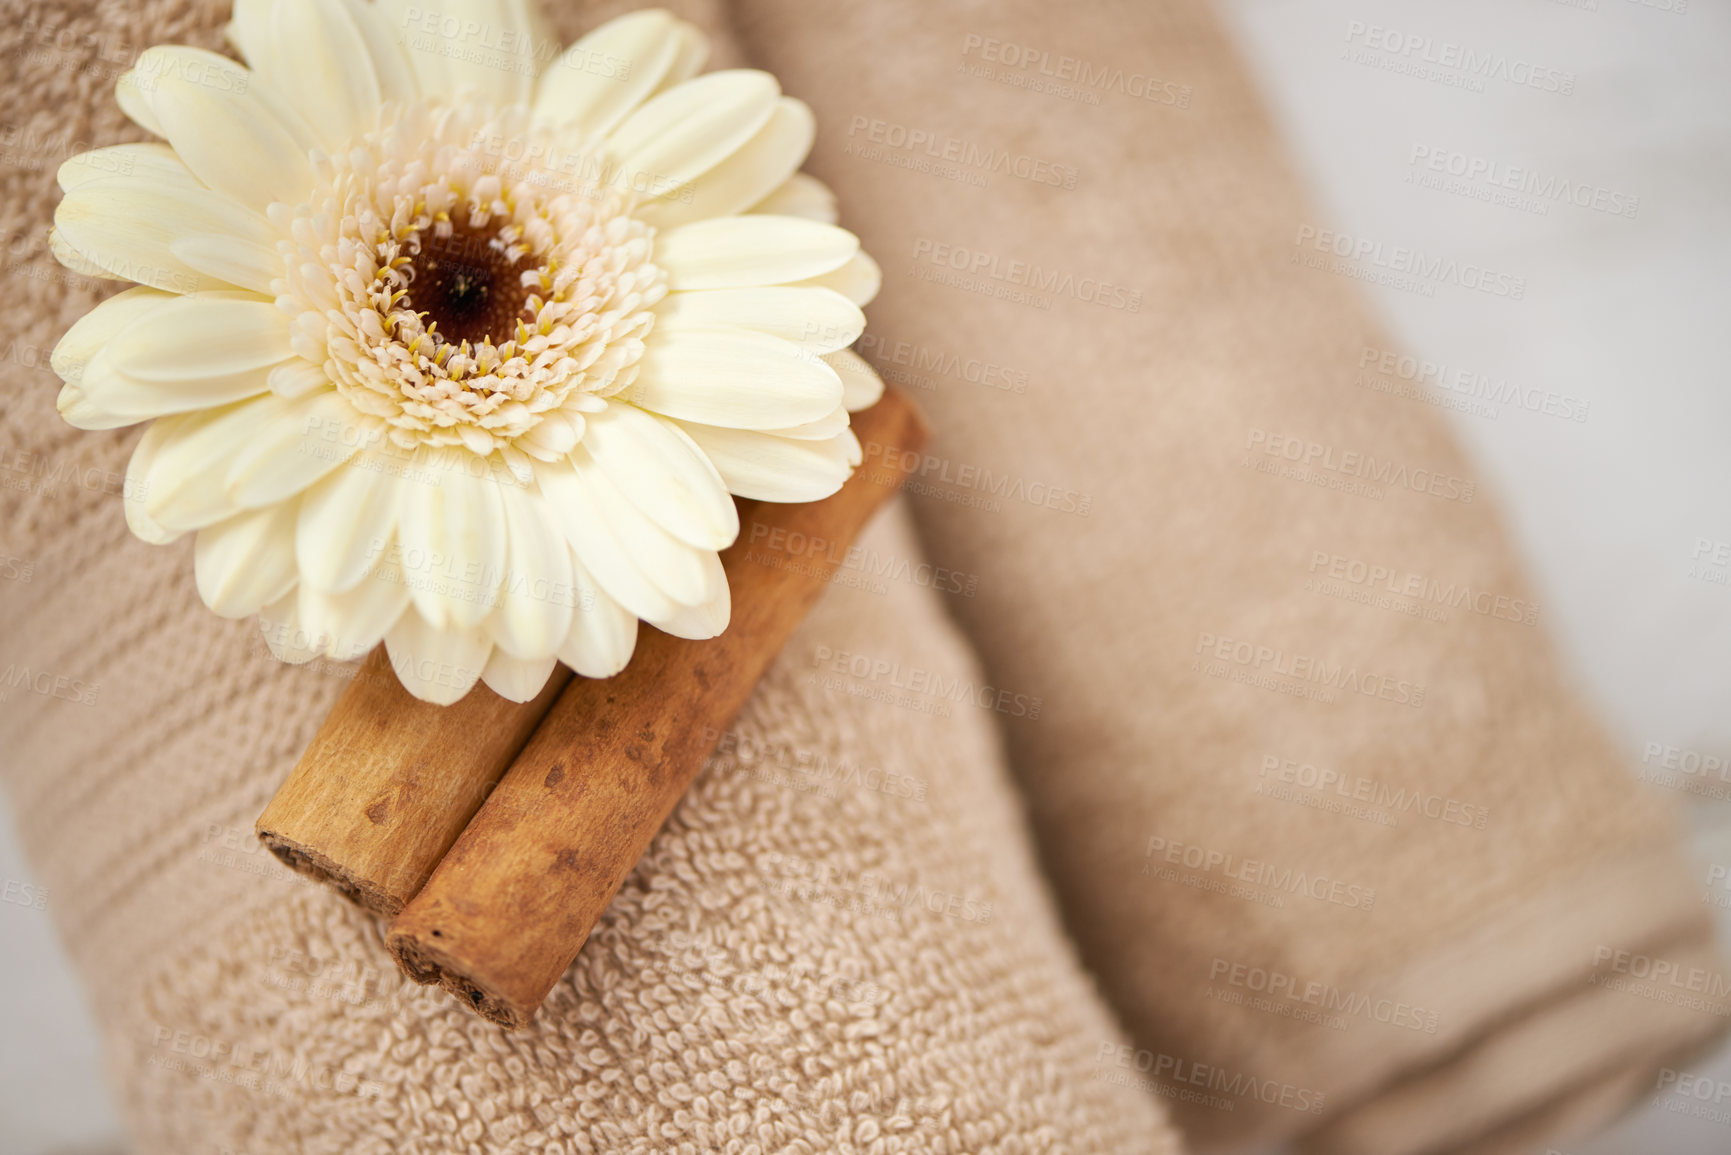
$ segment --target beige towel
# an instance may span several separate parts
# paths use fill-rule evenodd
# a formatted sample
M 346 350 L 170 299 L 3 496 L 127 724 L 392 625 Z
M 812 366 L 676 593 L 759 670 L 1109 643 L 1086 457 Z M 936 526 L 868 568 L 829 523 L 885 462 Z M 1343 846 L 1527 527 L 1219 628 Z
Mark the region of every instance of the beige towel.
M 1378 372 L 1391 343 L 1317 247 L 1326 225 L 1293 182 L 1248 80 L 1201 0 L 1085 5 L 737 0 L 745 43 L 830 125 L 811 162 L 886 270 L 866 341 L 884 376 L 910 386 L 937 420 L 915 507 L 934 559 L 977 589 L 954 604 L 1006 701 L 1005 732 L 1068 923 L 1138 1044 L 1128 1056 L 1177 1098 L 1177 1117 L 1200 1147 L 1311 1132 L 1316 1151 L 1377 1154 L 1516 1149 L 1596 1125 L 1642 1087 L 1661 1057 L 1687 1049 L 1726 1022 L 1730 971 L 1706 953 L 1707 923 L 1677 855 L 1673 817 L 1641 792 L 1564 681 L 1487 490 L 1430 405 L 1388 392 L 1401 378 Z
M 67 152 L 128 137 L 109 90 L 128 48 L 169 40 L 215 46 L 226 2 L 36 7 L 44 28 L 4 21 L 7 37 L 31 36 L 30 51 L 11 52 L 2 98 L 18 131 L 0 189 L 12 290 L 0 379 L 0 443 L 8 457 L 0 542 L 32 575 L 0 591 L 6 662 L 32 673 L 0 706 L 5 783 L 59 928 L 93 998 L 111 1071 L 138 1155 L 510 1152 L 841 1152 L 1170 1153 L 1176 1140 L 1134 1075 L 1098 1064 L 1123 1043 L 1058 929 L 1005 778 L 990 711 L 966 705 L 903 708 L 858 696 L 812 662 L 818 644 L 878 654 L 952 682 L 980 677 L 928 585 L 901 510 L 879 520 L 865 541 L 872 557 L 909 563 L 908 573 L 833 591 L 777 665 L 531 1028 L 513 1035 L 479 1020 L 438 992 L 404 985 L 381 946 L 379 926 L 328 891 L 294 879 L 255 846 L 250 826 L 342 687 L 341 668 L 280 666 L 268 657 L 254 625 L 219 621 L 197 602 L 189 545 L 155 549 L 127 536 L 118 485 L 136 431 L 80 435 L 59 423 L 45 352 L 99 294 L 44 252 L 57 164 Z M 555 11 L 567 39 L 601 14 Z

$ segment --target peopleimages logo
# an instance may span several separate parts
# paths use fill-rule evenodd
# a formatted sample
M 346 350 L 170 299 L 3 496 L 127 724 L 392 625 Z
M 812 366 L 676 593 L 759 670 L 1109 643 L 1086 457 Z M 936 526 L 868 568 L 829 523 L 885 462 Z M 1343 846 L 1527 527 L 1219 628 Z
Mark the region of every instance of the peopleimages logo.
M 1083 303 L 1126 312 L 1139 312 L 1143 293 L 1099 278 L 1044 267 L 1019 259 L 1006 260 L 997 254 L 919 237 L 914 244 L 913 260 L 916 268 L 927 265 L 1044 295 L 1069 297 Z
M 1418 281 L 1451 285 L 1513 300 L 1525 299 L 1526 277 L 1494 270 L 1479 264 L 1425 254 L 1421 251 L 1403 246 L 1386 246 L 1379 241 L 1304 224 L 1299 227 L 1293 244 L 1381 270 L 1412 277 Z
M 1454 71 L 1479 82 L 1495 80 L 1562 95 L 1571 95 L 1575 87 L 1575 74 L 1490 50 L 1481 50 L 1422 34 L 1408 33 L 1379 25 L 1351 19 L 1347 24 L 1346 39 L 1348 44 L 1398 59 Z

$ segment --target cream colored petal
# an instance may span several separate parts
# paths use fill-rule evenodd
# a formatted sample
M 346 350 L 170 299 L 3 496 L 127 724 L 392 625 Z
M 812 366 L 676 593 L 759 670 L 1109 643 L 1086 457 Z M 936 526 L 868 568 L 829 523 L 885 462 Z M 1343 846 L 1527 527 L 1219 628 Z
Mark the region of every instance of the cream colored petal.
M 543 493 L 513 485 L 499 486 L 505 522 L 506 552 L 498 607 L 489 621 L 490 632 L 501 651 L 520 659 L 549 659 L 569 632 L 575 599 L 569 546 Z
M 843 267 L 858 251 L 858 239 L 842 229 L 795 217 L 749 215 L 691 223 L 668 231 L 656 238 L 654 260 L 668 272 L 670 289 L 679 291 L 775 285 L 805 281 Z
M 694 329 L 741 328 L 766 333 L 793 343 L 812 353 L 826 353 L 849 346 L 864 332 L 865 318 L 860 309 L 841 294 L 825 289 L 768 286 L 669 293 L 656 308 L 656 333 Z
M 837 292 L 862 308 L 875 298 L 882 285 L 882 272 L 877 263 L 865 251 L 860 251 L 840 267 L 830 272 L 797 282 L 800 287 L 824 288 Z
M 713 590 L 711 597 L 701 604 L 681 607 L 674 615 L 652 622 L 658 629 L 677 637 L 693 640 L 704 640 L 715 637 L 724 632 L 730 620 L 731 606 L 730 592 L 725 572 L 718 556 L 713 553 L 705 553 L 706 584 Z
M 181 536 L 184 531 L 169 530 L 158 523 L 148 514 L 146 501 L 149 491 L 148 477 L 161 448 L 176 437 L 188 418 L 172 418 L 152 422 L 130 457 L 123 489 L 123 508 L 129 529 L 140 539 L 151 544 L 165 544 Z
M 383 100 L 406 104 L 422 96 L 410 64 L 382 5 L 366 0 L 346 0 L 349 12 L 367 47 Z
M 189 257 L 233 247 L 234 255 L 218 259 L 280 272 L 280 260 L 275 251 L 281 236 L 265 218 L 228 197 L 207 188 L 176 157 L 155 154 L 149 163 L 135 165 L 131 172 L 91 177 L 85 170 L 71 174 L 72 185 L 56 211 L 56 234 L 89 262 L 122 277 L 177 292 L 226 288 L 238 282 L 221 273 L 201 272 Z M 268 293 L 268 283 L 260 290 L 256 274 L 249 273 L 246 287 Z M 194 241 L 186 257 L 175 251 L 176 243 Z M 126 146 L 142 150 L 158 146 Z
M 753 213 L 801 217 L 832 225 L 837 223 L 839 216 L 835 194 L 822 182 L 808 174 L 795 173 L 751 209 Z
M 733 493 L 741 497 L 778 502 L 803 502 L 823 499 L 839 489 L 859 460 L 857 440 L 850 431 L 825 441 L 799 440 L 758 432 L 680 423 L 685 430 L 713 462 Z
M 537 480 L 582 570 L 593 577 L 598 587 L 636 617 L 669 616 L 675 612 L 676 606 L 620 543 L 601 514 L 573 464 L 568 460 L 537 466 Z M 582 617 L 582 604 L 580 600 L 578 617 Z
M 126 72 L 117 78 L 115 88 L 116 101 L 124 114 L 136 124 L 159 138 L 166 138 L 166 133 L 145 97 L 138 72 L 134 69 Z
M 195 572 L 199 594 L 209 608 L 222 617 L 234 619 L 252 615 L 285 596 L 296 582 L 294 527 L 298 503 L 291 501 L 263 509 L 245 512 L 198 531 L 195 553 Z
M 321 591 L 336 593 L 350 590 L 367 576 L 394 537 L 399 500 L 393 456 L 368 447 L 304 492 L 295 537 L 297 563 L 306 585 Z
M 739 524 L 736 507 L 718 473 L 691 440 L 669 421 L 620 401 L 589 417 L 582 444 L 611 482 L 647 515 L 669 533 L 692 546 L 712 550 L 724 549 L 738 536 Z
M 170 242 L 169 249 L 174 257 L 195 271 L 257 293 L 270 293 L 274 279 L 282 277 L 284 270 L 280 254 L 276 249 L 221 235 L 207 233 L 182 236 Z
M 848 411 L 855 412 L 871 407 L 880 399 L 884 390 L 884 383 L 870 364 L 852 349 L 842 349 L 822 356 L 823 361 L 837 372 L 843 384 L 843 404 Z
M 316 365 L 298 358 L 276 366 L 270 370 L 267 379 L 270 390 L 287 399 L 293 399 L 331 386 L 332 382 L 322 365 Z
M 57 228 L 51 228 L 49 236 L 50 251 L 57 261 L 70 270 L 82 275 L 113 280 L 126 280 L 130 279 L 110 272 L 86 258 L 72 248 Z
M 796 426 L 762 431 L 775 436 L 791 438 L 797 440 L 829 440 L 839 435 L 850 426 L 849 412 L 845 406 L 837 406 L 837 408 L 820 420 Z
M 270 43 L 276 59 L 266 71 L 267 81 L 307 120 L 328 152 L 337 152 L 357 136 L 377 126 L 382 99 L 381 86 L 366 42 L 346 0 L 274 0 L 270 14 Z
M 456 49 L 439 35 L 439 19 L 442 9 L 419 0 L 374 0 L 381 20 L 392 41 L 398 46 L 413 78 L 417 91 L 426 97 L 453 96 L 458 82 L 448 62 L 447 50 Z
M 303 580 L 298 587 L 299 620 L 311 638 L 316 639 L 326 657 L 341 661 L 359 660 L 375 647 L 410 606 L 410 596 L 396 561 L 393 541 L 353 587 L 338 594 L 318 589 Z
M 795 425 L 822 418 L 842 401 L 843 391 L 839 376 L 822 360 L 779 338 L 743 330 L 709 330 L 659 334 L 649 343 L 636 381 L 620 396 L 655 413 L 684 420 L 736 428 L 766 429 Z
M 536 697 L 545 686 L 557 663 L 553 656 L 537 659 L 522 659 L 511 657 L 501 648 L 495 648 L 482 673 L 482 679 L 492 691 L 508 701 L 527 702 Z
M 140 484 L 148 517 L 170 533 L 203 528 L 242 512 L 223 482 L 229 467 L 253 437 L 261 435 L 285 412 L 288 403 L 269 394 L 236 404 L 160 420 L 151 427 L 152 435 L 162 430 L 165 436 L 152 455 L 149 469 Z
M 289 318 L 268 299 L 240 293 L 214 292 L 178 297 L 119 332 L 105 349 L 116 370 L 141 381 L 165 383 L 195 379 L 224 378 L 268 368 L 295 356 L 289 342 Z
M 552 125 L 567 126 L 586 138 L 606 134 L 656 92 L 680 54 L 684 39 L 680 29 L 690 27 L 662 9 L 644 9 L 610 20 L 578 40 L 547 66 L 538 83 L 534 106 L 537 119 Z
M 261 213 L 272 201 L 299 203 L 313 186 L 313 172 L 303 144 L 254 88 L 251 72 L 214 53 L 178 46 L 160 46 L 144 51 L 137 66 L 144 96 L 177 154 L 206 185 Z
M 124 144 L 91 150 L 74 155 L 62 163 L 56 174 L 61 189 L 67 192 L 90 182 L 119 177 L 128 177 L 141 180 L 154 175 L 179 187 L 186 181 L 194 179 L 170 147 L 160 142 Z
M 260 611 L 259 620 L 261 632 L 273 655 L 279 660 L 293 664 L 302 664 L 319 657 L 322 652 L 322 640 L 306 629 L 300 614 L 297 591 L 290 591 L 287 595 Z
M 706 34 L 695 25 L 681 21 L 677 31 L 679 42 L 675 56 L 661 80 L 655 94 L 668 90 L 697 76 L 709 58 L 710 45 Z
M 55 235 L 85 261 L 116 277 L 178 294 L 234 288 L 231 283 L 193 268 L 172 252 L 172 242 L 194 230 L 222 232 L 223 213 L 239 211 L 239 207 L 208 191 L 195 188 L 174 191 L 139 186 L 122 178 L 87 183 L 66 194 L 55 211 Z
M 777 102 L 769 119 L 749 140 L 730 155 L 682 187 L 642 206 L 636 215 L 662 229 L 694 221 L 743 213 L 778 186 L 803 163 L 815 138 L 815 120 L 809 108 L 800 100 L 783 96 Z
M 236 451 L 222 479 L 231 498 L 240 508 L 254 508 L 279 502 L 300 493 L 357 454 L 361 440 L 353 407 L 333 389 L 288 401 L 268 393 L 256 403 L 273 402 L 281 406 L 271 421 L 254 431 Z
M 558 659 L 582 676 L 595 678 L 611 677 L 626 666 L 634 650 L 639 619 L 604 592 L 574 556 L 572 562 L 576 602 L 570 628 L 557 653 Z
M 635 111 L 608 137 L 608 152 L 632 179 L 633 187 L 676 188 L 711 170 L 750 141 L 774 114 L 780 89 L 773 76 L 756 70 L 730 70 L 704 75 L 661 94 Z
M 701 557 L 706 551 L 674 538 L 640 510 L 607 477 L 581 445 L 571 454 L 571 460 L 592 503 L 613 537 L 649 579 L 677 605 L 695 605 L 707 601 L 715 592 L 707 586 L 707 572 Z
M 527 103 L 533 91 L 536 68 L 534 30 L 524 5 L 506 0 L 440 0 L 435 5 L 416 0 L 387 0 L 380 4 L 396 39 L 402 46 L 424 94 L 449 98 L 468 87 L 479 100 L 498 105 Z
M 155 313 L 171 302 L 181 299 L 174 295 L 143 287 L 137 287 L 122 292 L 101 302 L 74 323 L 57 344 L 50 358 L 51 367 L 65 381 L 72 382 L 80 379 L 86 366 L 118 335 L 138 321 Z
M 388 656 L 400 682 L 417 698 L 439 705 L 448 705 L 462 698 L 480 678 L 490 655 L 492 644 L 484 630 L 474 627 L 463 629 L 434 627 L 412 608 L 402 613 L 385 637 Z
M 413 471 L 399 487 L 398 536 L 403 548 L 405 576 L 417 611 L 432 625 L 442 629 L 465 629 L 479 625 L 495 607 L 505 558 L 505 534 L 499 482 L 485 468 L 486 463 L 462 448 L 426 451 L 415 459 Z
M 114 367 L 110 353 L 105 349 L 84 365 L 77 379 L 65 386 L 58 401 L 63 418 L 77 427 L 87 429 L 117 428 L 153 418 L 208 409 L 257 396 L 268 389 L 268 373 L 261 369 L 213 377 L 164 382 L 143 380 L 126 375 Z

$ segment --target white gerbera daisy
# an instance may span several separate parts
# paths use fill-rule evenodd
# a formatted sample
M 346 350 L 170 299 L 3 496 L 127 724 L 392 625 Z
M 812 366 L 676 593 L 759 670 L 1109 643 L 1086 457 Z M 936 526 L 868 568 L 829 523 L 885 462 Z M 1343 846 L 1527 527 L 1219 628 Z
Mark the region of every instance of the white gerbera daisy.
M 152 47 L 116 86 L 123 111 L 166 143 L 120 145 L 76 156 L 63 165 L 53 251 L 74 270 L 137 283 L 77 321 L 54 352 L 63 416 L 88 430 L 151 422 L 129 465 L 126 510 L 133 532 L 153 543 L 196 532 L 196 585 L 209 608 L 229 618 L 260 614 L 273 652 L 287 661 L 358 657 L 383 639 L 403 684 L 426 701 L 452 702 L 479 680 L 515 701 L 537 694 L 559 659 L 586 676 L 610 676 L 629 661 L 640 619 L 682 637 L 712 637 L 728 623 L 729 593 L 717 553 L 738 535 L 735 496 L 803 502 L 832 494 L 861 460 L 847 413 L 875 402 L 883 386 L 850 346 L 881 276 L 850 233 L 833 226 L 833 197 L 799 169 L 813 139 L 813 115 L 761 71 L 697 72 L 708 50 L 700 31 L 657 9 L 615 19 L 553 58 L 522 0 L 445 0 L 432 17 L 400 0 L 237 0 L 229 35 L 249 66 L 188 46 Z

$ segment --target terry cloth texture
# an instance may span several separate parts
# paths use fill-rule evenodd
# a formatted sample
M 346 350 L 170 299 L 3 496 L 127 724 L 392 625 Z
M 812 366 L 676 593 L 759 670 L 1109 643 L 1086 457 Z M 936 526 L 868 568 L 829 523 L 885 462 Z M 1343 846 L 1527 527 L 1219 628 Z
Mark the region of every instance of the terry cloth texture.
M 978 586 L 957 608 L 994 688 L 1043 703 L 1038 718 L 1005 711 L 1007 742 L 1066 921 L 1157 1079 L 1194 1146 L 1310 1134 L 1314 1150 L 1342 1155 L 1522 1149 L 1597 1125 L 1726 1020 L 1726 985 L 1669 810 L 1644 793 L 1563 678 L 1488 491 L 1434 409 L 1375 371 L 1388 338 L 1310 240 L 1325 223 L 1294 183 L 1244 69 L 1200 0 L 1099 4 L 737 1 L 735 24 L 746 49 L 816 109 L 822 132 L 809 167 L 839 191 L 845 218 L 885 267 L 885 289 L 870 309 L 866 353 L 932 413 L 936 434 L 912 491 L 932 559 Z
M 138 48 L 163 41 L 216 46 L 227 3 L 6 4 L 0 17 L 14 158 L 0 172 L 10 305 L 0 375 L 0 439 L 7 468 L 0 541 L 32 574 L 0 592 L 4 661 L 33 674 L 0 707 L 5 784 L 58 927 L 89 990 L 136 1155 L 683 1152 L 1170 1153 L 1178 1148 L 1155 1100 L 1129 1072 L 1097 1062 L 1123 1041 L 1062 935 L 1037 872 L 988 710 L 949 700 L 882 701 L 820 654 L 869 652 L 954 685 L 980 677 L 932 588 L 904 575 L 830 592 L 780 660 L 532 1026 L 512 1034 L 481 1021 L 438 992 L 404 984 L 381 945 L 381 927 L 327 890 L 296 879 L 256 847 L 250 827 L 342 688 L 344 668 L 283 666 L 270 659 L 253 624 L 222 622 L 197 603 L 189 541 L 158 549 L 131 539 L 123 526 L 120 481 L 137 431 L 79 434 L 58 421 L 46 351 L 108 288 L 65 273 L 45 252 L 57 164 L 71 151 L 138 137 L 114 107 L 111 82 Z M 864 539 L 872 556 L 919 565 L 904 511 L 891 510 Z M 612 12 L 553 11 L 567 40 Z M 718 63 L 738 60 L 718 32 Z

